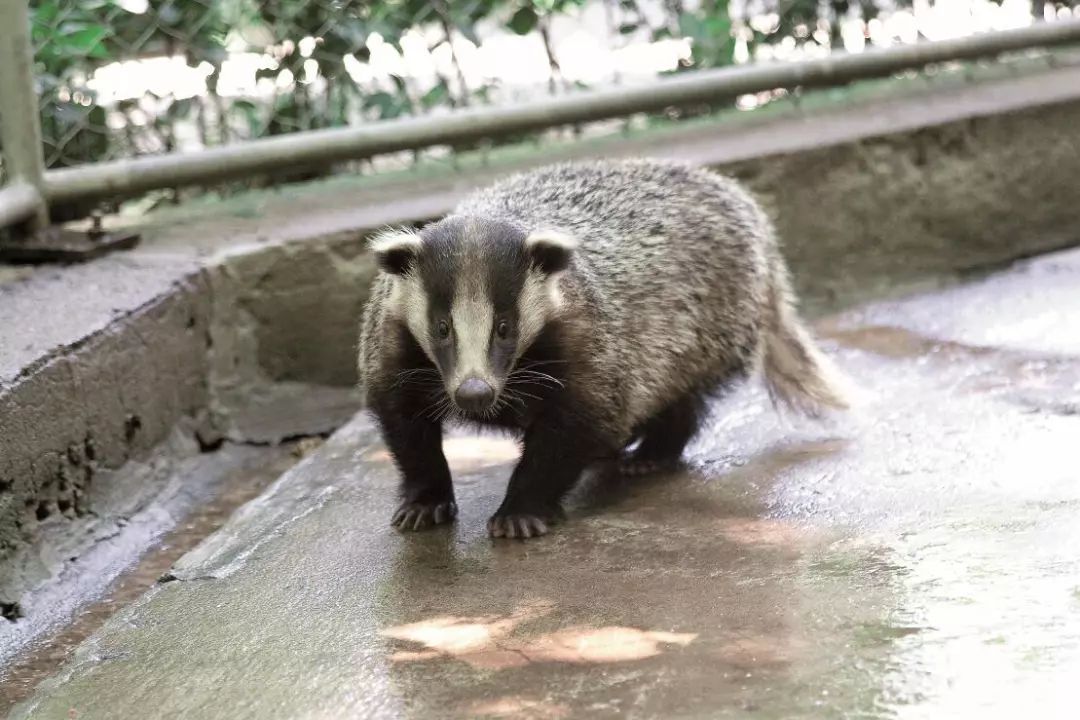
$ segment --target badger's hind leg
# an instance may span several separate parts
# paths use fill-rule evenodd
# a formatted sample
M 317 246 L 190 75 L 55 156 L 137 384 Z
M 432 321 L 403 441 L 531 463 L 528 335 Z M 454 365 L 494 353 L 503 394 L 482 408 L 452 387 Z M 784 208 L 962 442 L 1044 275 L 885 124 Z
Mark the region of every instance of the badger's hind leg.
M 625 454 L 620 463 L 620 472 L 625 475 L 642 475 L 669 470 L 678 466 L 684 449 L 697 433 L 706 414 L 707 404 L 704 395 L 690 394 L 676 401 L 645 422 L 636 435 L 641 438 L 640 443 L 633 451 Z

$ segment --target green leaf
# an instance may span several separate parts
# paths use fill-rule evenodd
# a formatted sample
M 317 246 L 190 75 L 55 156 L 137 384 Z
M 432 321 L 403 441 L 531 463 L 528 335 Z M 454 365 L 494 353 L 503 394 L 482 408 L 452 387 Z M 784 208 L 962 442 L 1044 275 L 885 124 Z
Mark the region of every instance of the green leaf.
M 34 22 L 49 25 L 55 19 L 59 11 L 58 3 L 53 0 L 37 3 L 37 6 L 31 8 L 32 15 Z
M 714 38 L 729 38 L 731 35 L 732 23 L 730 19 L 727 15 L 715 15 L 710 17 L 705 21 L 704 26 L 708 34 Z
M 527 6 L 518 10 L 511 18 L 506 26 L 519 35 L 525 35 L 531 32 L 538 25 L 539 18 L 533 7 Z
M 421 103 L 424 108 L 428 109 L 447 102 L 450 96 L 449 89 L 445 82 L 439 82 L 421 98 Z
M 698 16 L 690 12 L 683 12 L 679 17 L 678 23 L 680 32 L 685 36 L 692 38 L 700 37 L 703 33 L 703 22 Z
M 80 20 L 69 20 L 62 23 L 55 29 L 54 34 L 58 36 L 64 37 L 78 33 L 85 30 L 89 27 L 93 27 L 90 23 Z
M 492 99 L 491 96 L 493 89 L 491 85 L 485 85 L 472 91 L 471 95 L 485 103 L 490 103 Z
M 619 25 L 618 32 L 623 35 L 631 34 L 637 31 L 639 27 L 640 27 L 638 23 L 630 22 L 632 23 L 626 23 Z
M 230 108 L 230 112 L 241 115 L 247 123 L 249 135 L 253 137 L 259 135 L 263 129 L 262 122 L 259 115 L 259 109 L 253 102 L 241 99 L 234 101 Z
M 731 33 L 732 23 L 725 10 L 715 12 L 701 13 L 683 12 L 679 18 L 679 29 L 682 34 L 691 39 L 693 64 L 698 67 L 716 67 L 730 64 L 733 60 L 735 43 Z
M 365 109 L 376 108 L 381 108 L 391 104 L 394 100 L 394 96 L 390 93 L 383 91 L 377 91 L 366 96 L 363 100 L 363 105 Z
M 390 93 L 384 91 L 380 91 L 364 97 L 363 106 L 366 109 L 377 109 L 379 114 L 380 119 L 391 119 L 403 115 L 408 108 L 402 99 Z
M 186 98 L 173 101 L 168 108 L 167 113 L 170 118 L 179 119 L 186 118 L 190 115 L 194 105 L 194 98 Z
M 108 35 L 108 30 L 100 26 L 91 26 L 65 33 L 57 42 L 68 52 L 74 54 L 80 54 L 88 57 L 103 58 L 109 57 L 106 49 L 102 43 L 103 39 Z

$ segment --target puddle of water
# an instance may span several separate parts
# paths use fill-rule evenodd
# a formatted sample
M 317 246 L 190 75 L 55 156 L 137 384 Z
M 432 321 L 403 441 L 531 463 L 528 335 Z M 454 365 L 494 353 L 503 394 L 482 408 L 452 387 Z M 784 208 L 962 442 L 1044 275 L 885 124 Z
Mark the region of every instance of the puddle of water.
M 190 515 L 162 538 L 161 542 L 151 548 L 131 567 L 116 578 L 102 597 L 83 609 L 69 625 L 33 644 L 28 650 L 16 657 L 0 677 L 0 715 L 6 714 L 17 704 L 30 696 L 40 682 L 51 675 L 70 658 L 75 649 L 117 612 L 143 594 L 182 556 L 223 525 L 236 509 L 256 497 L 303 455 L 312 449 L 311 440 L 303 440 L 274 461 L 251 473 L 237 473 L 223 484 L 215 498 Z

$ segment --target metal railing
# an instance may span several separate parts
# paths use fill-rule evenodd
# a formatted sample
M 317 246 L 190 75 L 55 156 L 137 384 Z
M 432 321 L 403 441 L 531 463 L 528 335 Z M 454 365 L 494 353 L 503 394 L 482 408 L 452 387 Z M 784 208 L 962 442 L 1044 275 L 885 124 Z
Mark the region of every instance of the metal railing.
M 19 0 L 0 2 L 0 109 L 0 148 L 3 154 L 7 186 L 0 189 L 0 228 L 19 222 L 27 222 L 31 232 L 48 225 L 48 208 L 45 196 L 45 184 L 38 103 L 33 74 L 34 62 L 27 5 Z
M 676 74 L 644 85 L 575 93 L 512 106 L 459 109 L 443 115 L 379 121 L 332 129 L 305 131 L 194 151 L 138 157 L 45 170 L 38 105 L 33 74 L 34 63 L 27 6 L 23 0 L 1 0 L 0 5 L 0 147 L 3 153 L 7 183 L 0 191 L 0 229 L 17 223 L 30 232 L 47 226 L 50 204 L 128 198 L 154 189 L 213 183 L 288 168 L 329 166 L 345 160 L 369 158 L 384 153 L 502 137 L 523 132 L 732 99 L 742 95 L 778 89 L 836 85 L 864 79 L 879 78 L 937 63 L 993 58 L 1007 52 L 1080 43 L 1080 17 L 1036 24 L 1024 28 L 981 34 L 948 41 L 920 43 L 791 63 L 764 63 Z

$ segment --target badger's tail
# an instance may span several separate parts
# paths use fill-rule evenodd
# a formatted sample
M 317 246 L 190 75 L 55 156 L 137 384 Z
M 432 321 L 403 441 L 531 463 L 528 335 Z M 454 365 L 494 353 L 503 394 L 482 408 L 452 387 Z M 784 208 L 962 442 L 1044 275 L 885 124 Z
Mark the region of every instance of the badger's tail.
M 846 380 L 827 357 L 823 355 L 806 329 L 795 310 L 786 270 L 778 255 L 773 259 L 769 298 L 768 322 L 765 334 L 763 366 L 766 385 L 774 404 L 781 405 L 811 417 L 821 417 L 828 409 L 843 410 L 850 408 L 850 403 Z

